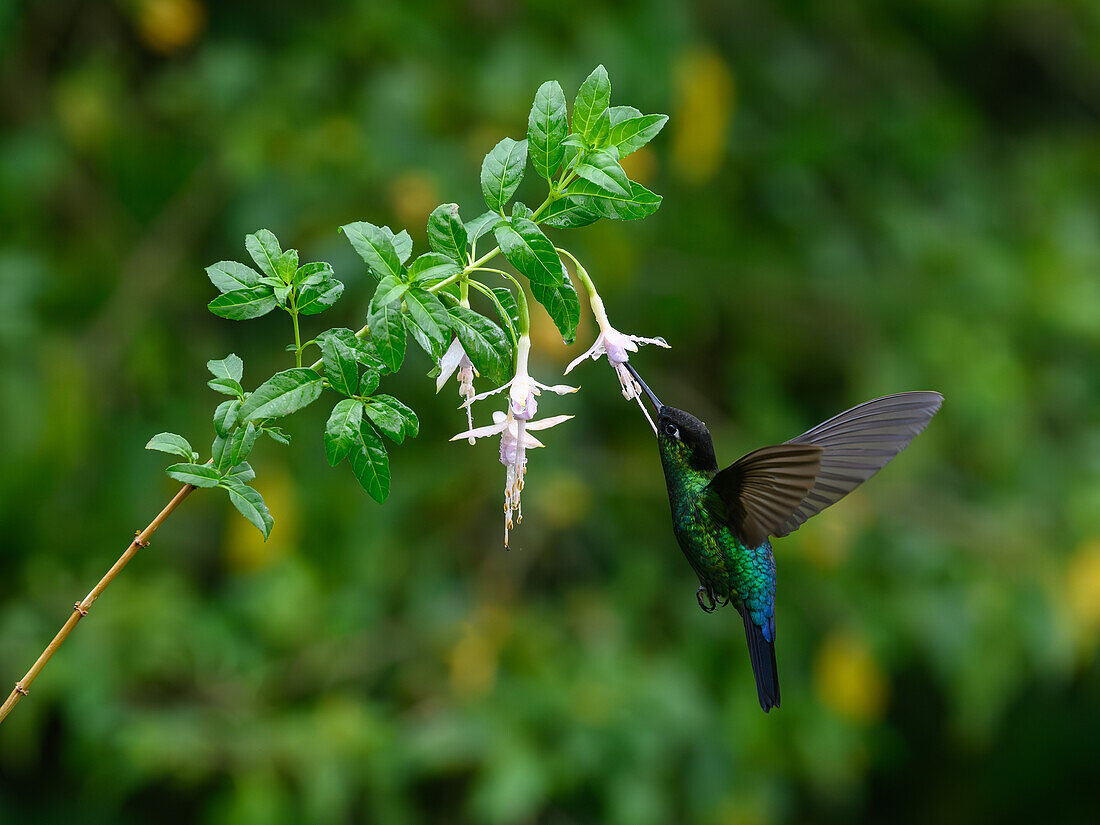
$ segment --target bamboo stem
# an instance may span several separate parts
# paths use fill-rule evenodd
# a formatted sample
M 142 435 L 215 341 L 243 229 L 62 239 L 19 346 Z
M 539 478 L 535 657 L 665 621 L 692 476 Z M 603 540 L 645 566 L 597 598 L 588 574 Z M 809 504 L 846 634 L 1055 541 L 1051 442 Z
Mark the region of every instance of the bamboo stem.
M 75 627 L 106 588 L 140 549 L 149 545 L 149 538 L 163 522 L 196 488 L 191 485 L 185 485 L 144 530 L 137 532 L 133 540 L 122 555 L 83 600 L 75 604 L 71 615 L 23 678 L 17 683 L 0 710 L 0 724 L 5 719 L 15 705 L 28 694 L 30 685 Z

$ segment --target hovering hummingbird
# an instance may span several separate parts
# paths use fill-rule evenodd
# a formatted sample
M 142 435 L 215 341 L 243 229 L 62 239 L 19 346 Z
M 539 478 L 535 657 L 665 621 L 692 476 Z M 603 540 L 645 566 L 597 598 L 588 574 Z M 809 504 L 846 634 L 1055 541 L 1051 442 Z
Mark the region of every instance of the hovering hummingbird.
M 765 712 L 781 703 L 774 646 L 776 569 L 770 538 L 787 536 L 814 515 L 831 506 L 880 470 L 920 433 L 943 404 L 941 394 L 927 391 L 901 393 L 872 400 L 846 411 L 783 444 L 756 449 L 720 471 L 711 436 L 705 424 L 690 413 L 662 404 L 629 363 L 625 364 L 655 409 L 658 444 L 671 506 L 674 533 L 683 552 L 701 582 L 696 597 L 705 613 L 731 603 L 742 617 L 760 703 Z

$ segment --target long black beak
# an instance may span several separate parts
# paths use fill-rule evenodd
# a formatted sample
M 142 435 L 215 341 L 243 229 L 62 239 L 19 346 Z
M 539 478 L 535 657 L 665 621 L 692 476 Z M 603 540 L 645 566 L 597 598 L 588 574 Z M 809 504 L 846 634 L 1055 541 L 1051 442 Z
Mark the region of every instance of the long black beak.
M 654 412 L 658 414 L 663 406 L 657 397 L 640 376 L 634 367 L 627 361 L 625 365 L 627 369 L 640 386 L 654 407 Z

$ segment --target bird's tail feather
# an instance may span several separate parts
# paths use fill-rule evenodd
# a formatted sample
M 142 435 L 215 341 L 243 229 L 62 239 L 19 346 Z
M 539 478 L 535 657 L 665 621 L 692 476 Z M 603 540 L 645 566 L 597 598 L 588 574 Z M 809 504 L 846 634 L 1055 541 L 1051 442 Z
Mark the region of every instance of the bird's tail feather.
M 758 696 L 761 706 L 765 712 L 780 705 L 780 692 L 774 644 L 765 639 L 762 629 L 753 622 L 747 609 L 742 612 L 750 658 L 758 692 Z

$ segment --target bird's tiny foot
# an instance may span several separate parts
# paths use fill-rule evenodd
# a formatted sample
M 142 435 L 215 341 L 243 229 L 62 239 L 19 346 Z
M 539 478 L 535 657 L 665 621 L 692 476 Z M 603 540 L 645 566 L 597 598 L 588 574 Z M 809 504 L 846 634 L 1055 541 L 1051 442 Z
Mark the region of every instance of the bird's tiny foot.
M 697 600 L 701 609 L 706 613 L 712 613 L 717 607 L 713 594 L 710 589 L 702 585 L 697 589 Z M 709 606 L 704 604 L 703 597 L 705 593 L 709 601 Z

